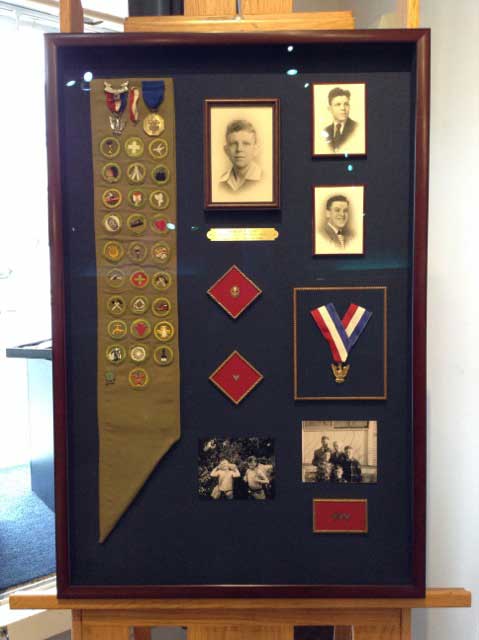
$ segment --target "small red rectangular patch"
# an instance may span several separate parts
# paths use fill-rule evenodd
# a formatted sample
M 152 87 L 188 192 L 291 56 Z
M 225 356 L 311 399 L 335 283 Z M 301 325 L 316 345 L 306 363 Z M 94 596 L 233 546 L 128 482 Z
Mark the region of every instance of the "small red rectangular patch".
M 313 499 L 313 531 L 319 533 L 368 533 L 368 526 L 367 499 L 361 499 L 337 500 L 329 499 Z

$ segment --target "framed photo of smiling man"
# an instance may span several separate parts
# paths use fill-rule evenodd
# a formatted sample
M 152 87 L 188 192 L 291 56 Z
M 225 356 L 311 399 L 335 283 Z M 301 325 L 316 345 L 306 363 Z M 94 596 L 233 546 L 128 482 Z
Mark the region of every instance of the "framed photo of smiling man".
M 366 155 L 366 83 L 315 83 L 312 88 L 313 102 L 312 116 L 313 120 L 313 156 L 359 156 Z
M 364 185 L 347 186 L 331 185 L 329 186 L 313 186 L 313 255 L 362 255 L 364 251 L 364 197 L 365 189 Z
M 205 209 L 252 209 L 279 208 L 279 99 L 259 99 L 222 99 L 205 101 Z

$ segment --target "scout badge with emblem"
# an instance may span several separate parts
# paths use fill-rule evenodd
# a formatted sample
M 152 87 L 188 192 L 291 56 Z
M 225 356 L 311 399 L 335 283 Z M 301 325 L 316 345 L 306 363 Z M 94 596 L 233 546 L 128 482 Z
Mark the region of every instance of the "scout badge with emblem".
M 128 95 L 128 81 L 121 82 L 120 87 L 115 89 L 110 82 L 104 81 L 104 89 L 107 107 L 111 113 L 109 117 L 110 127 L 115 135 L 121 135 L 124 129 L 126 124 L 122 119 L 122 114 L 126 107 Z
M 163 101 L 165 92 L 165 84 L 163 80 L 158 80 L 156 81 L 143 81 L 142 84 L 143 99 L 150 112 L 143 120 L 143 128 L 146 134 L 150 136 L 159 136 L 165 130 L 165 125 L 163 117 L 156 111 Z
M 314 309 L 310 312 L 314 320 L 330 347 L 333 359 L 331 367 L 336 383 L 344 383 L 351 366 L 345 364 L 352 348 L 364 330 L 373 313 L 355 304 L 351 303 L 342 319 L 340 319 L 334 304 L 330 303 Z

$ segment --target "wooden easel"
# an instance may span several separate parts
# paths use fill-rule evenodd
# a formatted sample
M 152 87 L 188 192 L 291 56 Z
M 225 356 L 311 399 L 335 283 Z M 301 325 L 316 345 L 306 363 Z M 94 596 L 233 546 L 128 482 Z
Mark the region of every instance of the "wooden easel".
M 132 640 L 131 628 L 135 630 L 135 640 L 149 640 L 151 626 L 187 626 L 188 640 L 293 640 L 293 626 L 298 625 L 354 625 L 354 640 L 411 640 L 411 608 L 436 608 L 467 607 L 471 606 L 471 593 L 462 589 L 430 589 L 424 599 L 275 599 L 137 600 L 59 600 L 53 595 L 20 594 L 11 596 L 9 605 L 14 609 L 71 609 L 73 616 L 73 640 Z
M 294 625 L 354 625 L 354 640 L 411 640 L 411 608 L 471 607 L 471 593 L 462 589 L 430 589 L 424 599 L 250 599 L 112 600 L 60 600 L 53 594 L 24 593 L 10 597 L 11 609 L 72 609 L 73 623 L 73 640 L 145 640 L 151 639 L 150 628 L 157 626 L 187 626 L 189 640 L 294 640 Z M 354 29 L 354 20 L 351 11 L 334 12 L 292 13 L 292 0 L 243 0 L 241 20 L 236 19 L 236 0 L 185 0 L 185 15 L 138 18 L 128 18 L 125 22 L 125 31 L 219 32 L 332 29 Z M 81 0 L 60 0 L 61 32 L 78 33 L 83 31 L 83 12 Z M 418 27 L 419 0 L 398 0 L 398 7 L 408 27 Z

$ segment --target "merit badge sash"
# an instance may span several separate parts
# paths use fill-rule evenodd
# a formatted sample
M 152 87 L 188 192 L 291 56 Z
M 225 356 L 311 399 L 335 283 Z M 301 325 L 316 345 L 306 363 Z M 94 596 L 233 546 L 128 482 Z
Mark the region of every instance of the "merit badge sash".
M 372 314 L 369 310 L 352 303 L 341 320 L 334 305 L 330 303 L 314 309 L 310 312 L 316 324 L 329 345 L 333 360 L 331 367 L 336 383 L 344 383 L 350 368 L 349 364 L 345 364 L 351 351 L 365 328 Z
M 99 446 L 99 540 L 104 542 L 158 463 L 180 436 L 180 388 L 177 281 L 177 203 L 174 88 L 172 79 L 106 78 L 92 81 L 90 94 L 94 187 L 94 209 L 89 215 L 94 216 L 97 296 L 97 391 Z M 140 119 L 148 119 L 149 127 L 141 127 Z

